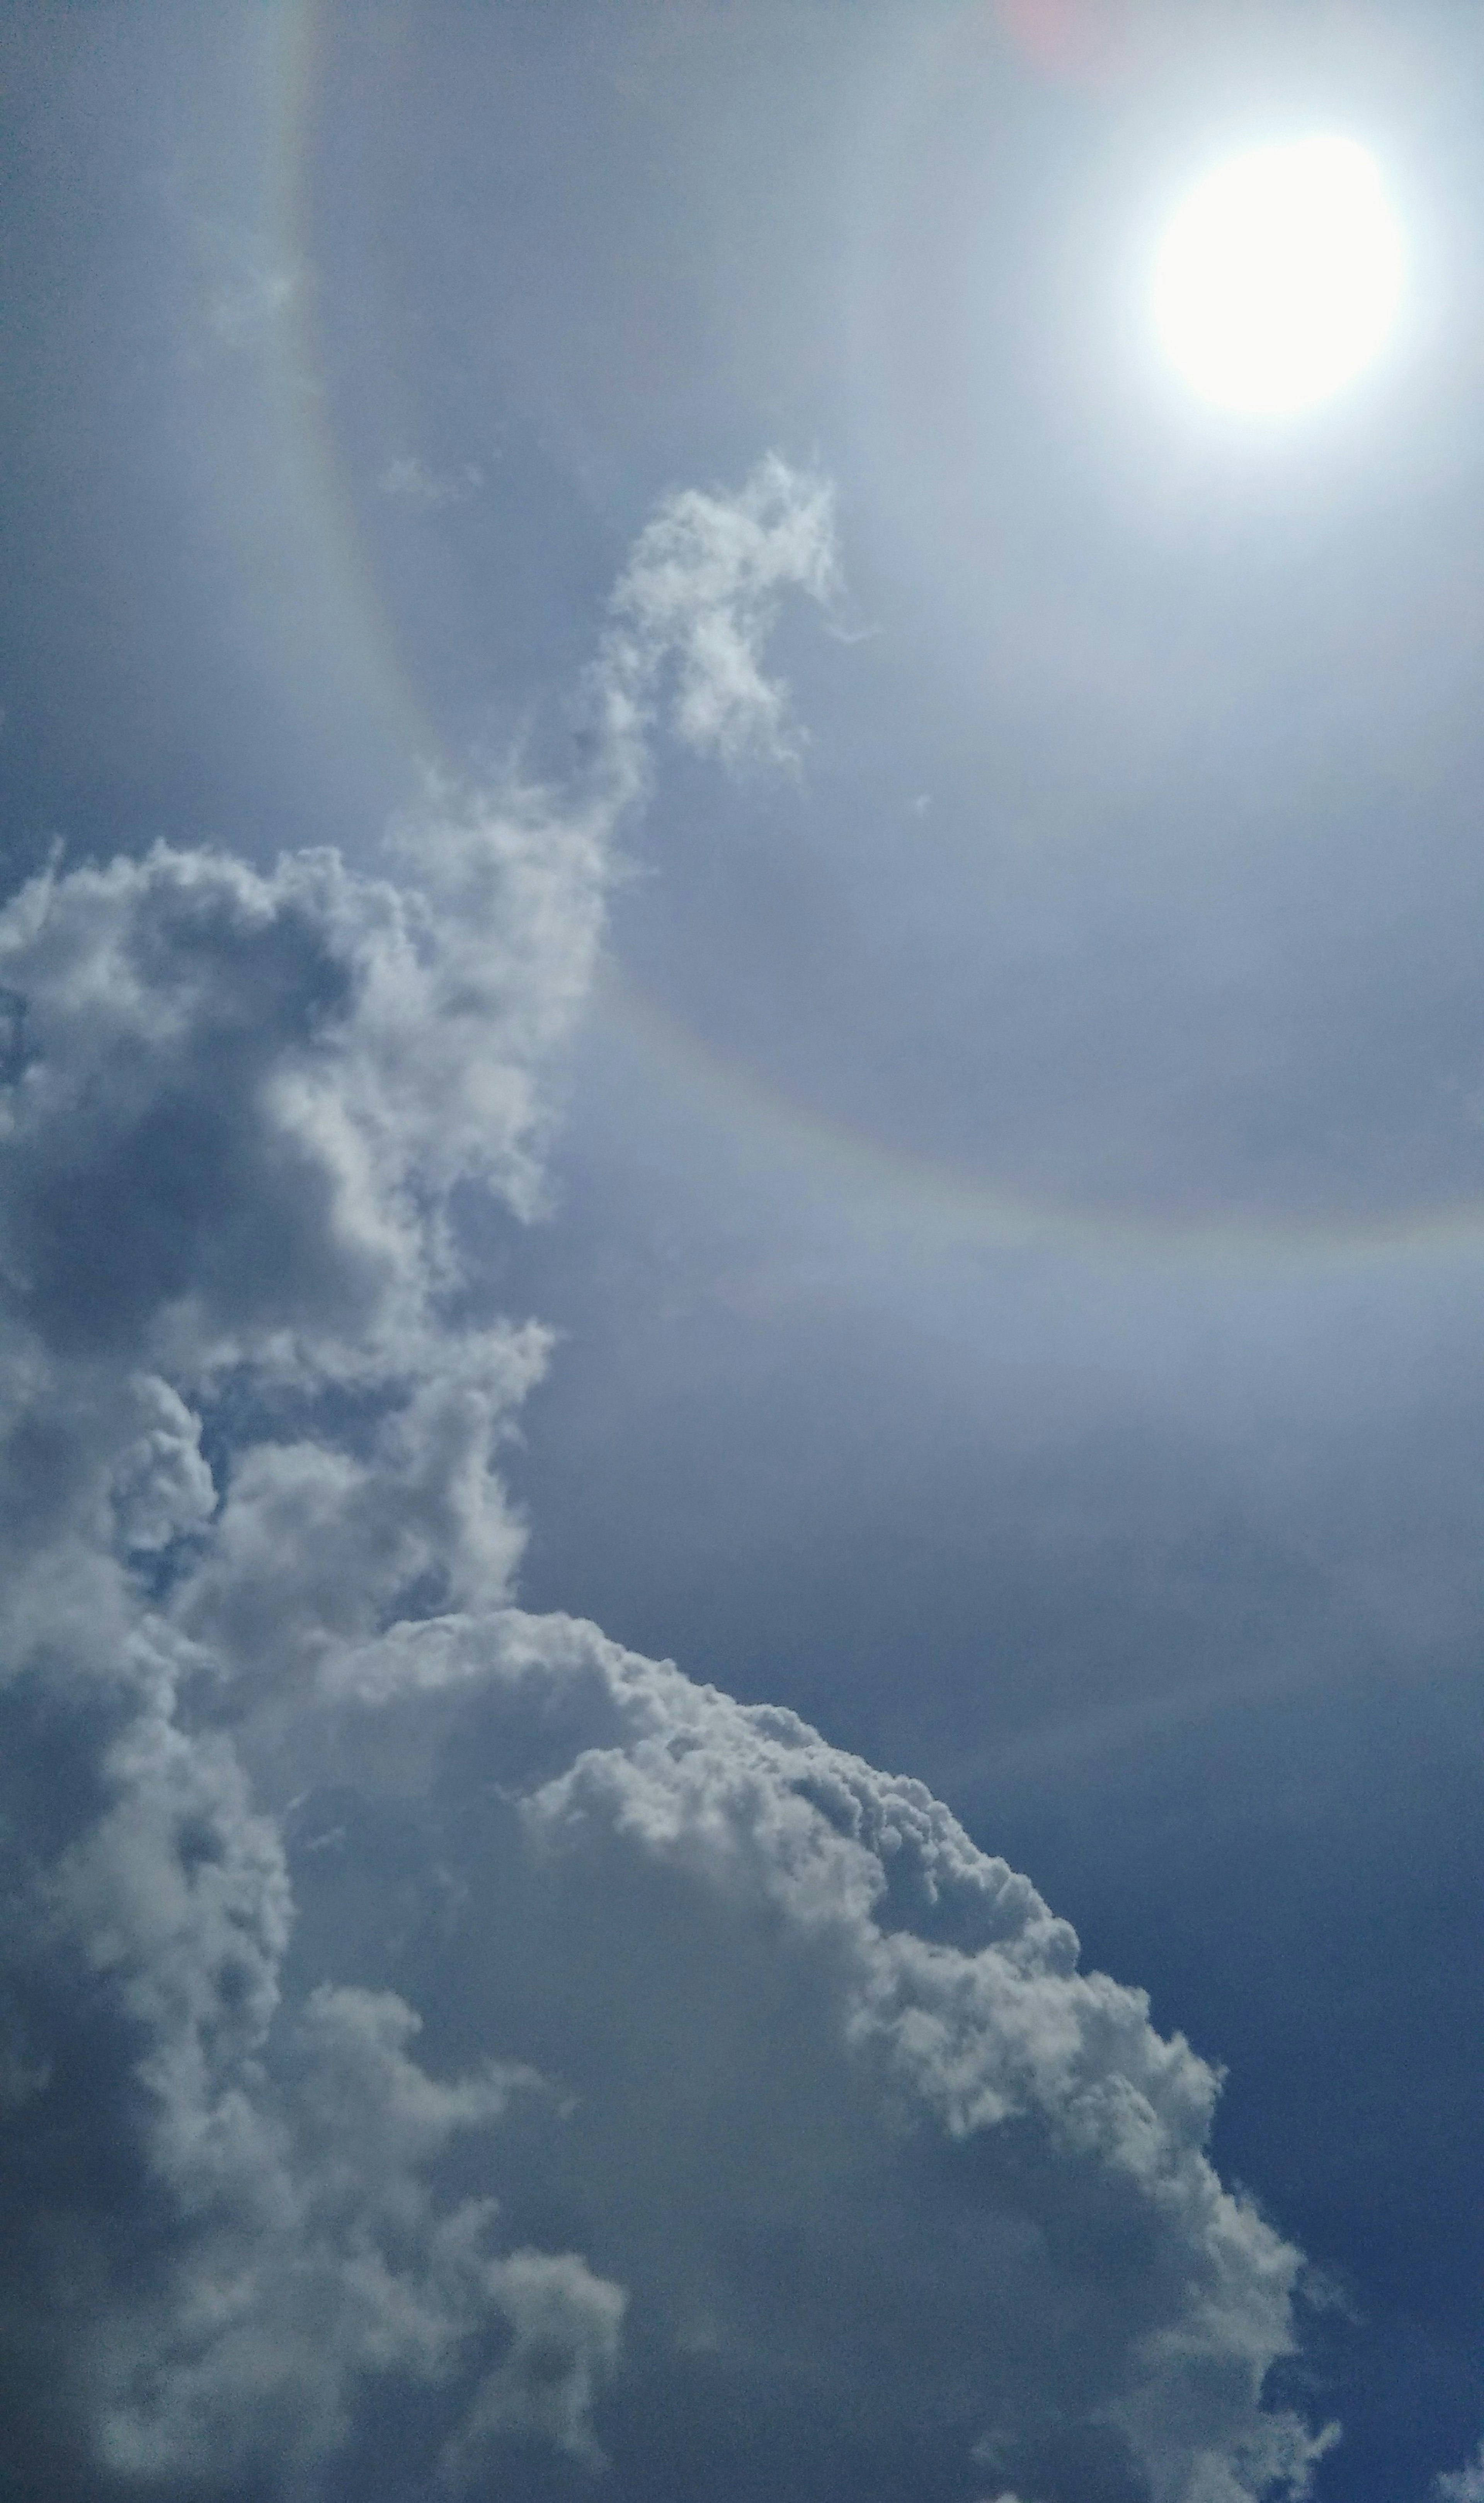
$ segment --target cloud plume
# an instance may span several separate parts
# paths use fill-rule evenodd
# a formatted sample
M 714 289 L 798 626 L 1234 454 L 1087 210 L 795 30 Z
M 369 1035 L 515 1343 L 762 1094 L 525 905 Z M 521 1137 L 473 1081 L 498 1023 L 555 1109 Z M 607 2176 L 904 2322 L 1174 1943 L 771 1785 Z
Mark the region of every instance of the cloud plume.
M 377 879 L 312 853 L 261 874 L 213 853 L 169 850 L 35 880 L 0 915 L 7 1045 L 0 1226 L 3 1588 L 0 2341 L 13 2494 L 283 2499 L 454 2493 L 963 2498 L 1011 2491 L 1048 2503 L 1222 2503 L 1304 2485 L 1314 2440 L 1264 2389 L 1292 2344 L 1296 2253 L 1210 2169 L 1211 2069 L 1152 2028 L 1141 1995 L 1079 1968 L 1072 1932 L 923 1790 L 843 1755 L 786 1712 L 743 1707 L 576 1622 L 517 1607 L 520 1528 L 500 1488 L 498 1451 L 548 1352 L 539 1321 L 467 1320 L 474 1202 L 523 1222 L 539 1210 L 547 1065 L 590 982 L 617 840 L 670 737 L 721 759 L 791 752 L 786 701 L 763 651 L 780 599 L 834 594 L 828 493 L 773 461 L 736 497 L 677 496 L 639 537 L 593 670 L 594 756 L 581 789 L 432 794 Z

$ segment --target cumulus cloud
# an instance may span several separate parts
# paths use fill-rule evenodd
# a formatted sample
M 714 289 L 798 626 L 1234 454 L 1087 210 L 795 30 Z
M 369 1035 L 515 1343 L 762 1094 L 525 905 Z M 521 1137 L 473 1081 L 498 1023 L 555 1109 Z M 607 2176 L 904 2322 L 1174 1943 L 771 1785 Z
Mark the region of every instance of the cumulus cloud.
M 499 1485 L 498 1451 L 548 1352 L 537 1321 L 468 1321 L 468 1194 L 522 1220 L 539 1211 L 545 1068 L 591 977 L 617 837 L 666 733 L 723 759 L 790 752 L 787 706 L 762 647 L 781 597 L 834 593 L 828 493 L 772 462 L 736 497 L 678 496 L 642 534 L 617 591 L 588 692 L 599 731 L 580 791 L 431 792 L 377 879 L 312 853 L 266 874 L 179 849 L 36 880 L 0 916 L 0 975 L 12 1011 L 0 1157 L 0 1634 L 2 2400 L 18 2437 L 17 2493 L 317 2499 L 451 2493 L 963 2498 L 1221 2503 L 1304 2485 L 1315 2440 L 1265 2392 L 1292 2341 L 1296 2254 L 1207 2162 L 1213 2072 L 1153 2029 L 1141 1995 L 1079 1969 L 1073 1934 L 922 1789 L 844 1756 L 786 1712 L 744 1707 L 565 1618 L 531 1618 L 514 1603 L 521 1532 Z
M 742 1707 L 570 1622 L 501 1613 L 408 1625 L 339 1660 L 323 1675 L 332 1796 L 386 1794 L 434 1713 L 445 1731 L 426 1850 L 438 1835 L 443 1873 L 401 1917 L 428 2024 L 452 2060 L 518 2011 L 518 2040 L 577 2096 L 550 2167 L 588 2251 L 631 2289 L 641 2387 L 673 2376 L 668 2404 L 748 2425 L 713 2492 L 771 2491 L 803 2426 L 830 2455 L 820 2491 L 956 2493 L 974 2457 L 1019 2475 L 1030 2493 L 1231 2497 L 1303 2480 L 1310 2447 L 1295 2423 L 1259 2408 L 1264 2373 L 1287 2346 L 1295 2255 L 1250 2208 L 1224 2192 L 1203 2154 L 1216 2079 L 1185 2044 L 1156 2035 L 1141 1995 L 1077 1970 L 1075 1938 L 1023 1879 L 981 1852 L 924 1789 L 843 1756 L 786 1712 Z M 304 1880 L 337 1932 L 346 1876 L 320 1864 Z M 392 1908 L 363 1896 L 356 1917 L 381 1927 Z M 364 1865 L 374 1815 L 346 1862 Z

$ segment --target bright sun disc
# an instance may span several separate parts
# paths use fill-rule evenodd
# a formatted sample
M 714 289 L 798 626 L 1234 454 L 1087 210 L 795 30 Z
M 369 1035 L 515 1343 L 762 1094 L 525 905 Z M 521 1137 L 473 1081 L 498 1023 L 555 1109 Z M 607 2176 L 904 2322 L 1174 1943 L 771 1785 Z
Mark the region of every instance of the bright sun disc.
M 1403 257 L 1398 229 L 1375 163 L 1362 145 L 1342 136 L 1321 135 L 1254 149 L 1218 167 L 1186 198 L 1165 235 L 1155 272 L 1154 314 L 1165 351 L 1188 384 L 1206 400 L 1243 415 L 1277 416 L 1297 412 L 1330 395 L 1359 374 L 1385 344 L 1400 296 Z

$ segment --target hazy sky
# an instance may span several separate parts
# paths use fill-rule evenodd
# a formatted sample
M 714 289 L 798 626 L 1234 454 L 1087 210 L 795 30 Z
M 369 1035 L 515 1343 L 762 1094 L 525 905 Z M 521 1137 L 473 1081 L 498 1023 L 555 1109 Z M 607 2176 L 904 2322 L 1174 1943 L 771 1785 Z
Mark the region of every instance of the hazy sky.
M 1484 17 L 1420 0 L 548 0 L 55 6 L 4 8 L 0 1026 L 0 2494 L 18 2503 L 1479 2503 L 1484 2494 L 1484 2196 L 1478 2085 L 1484 1962 L 1484 1011 L 1480 995 L 1484 438 Z M 1175 205 L 1226 154 L 1327 129 L 1372 151 L 1404 238 L 1401 311 L 1375 367 L 1320 409 L 1256 424 L 1202 405 L 1162 357 L 1149 311 L 1152 257 Z

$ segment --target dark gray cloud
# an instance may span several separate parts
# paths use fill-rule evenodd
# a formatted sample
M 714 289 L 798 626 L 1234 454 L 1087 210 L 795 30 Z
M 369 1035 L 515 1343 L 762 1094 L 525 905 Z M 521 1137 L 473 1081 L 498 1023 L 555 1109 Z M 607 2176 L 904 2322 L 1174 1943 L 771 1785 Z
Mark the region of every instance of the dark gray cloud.
M 545 1066 L 589 984 L 622 817 L 647 790 L 652 724 L 721 759 L 790 752 L 784 695 L 762 669 L 762 638 L 785 591 L 833 594 L 829 497 L 776 462 L 735 497 L 676 497 L 637 541 L 587 690 L 593 751 L 581 788 L 430 796 L 377 878 L 324 851 L 264 870 L 181 848 L 41 878 L 0 919 L 15 1028 L 3 1162 L 7 1521 L 4 1845 L 5 2318 L 13 2490 L 254 2498 L 472 2490 L 656 2492 L 977 2495 L 1219 2503 L 1305 2484 L 1315 2439 L 1268 2388 L 1294 2346 L 1298 2254 L 1207 2160 L 1217 2078 L 1134 1991 L 1080 1970 L 1071 1930 L 923 1790 L 831 1748 L 788 1711 L 741 1705 L 572 1622 L 510 1604 L 520 1536 L 494 1461 L 547 1348 L 539 1326 L 466 1320 L 470 1202 L 528 1217 L 540 1202 Z

